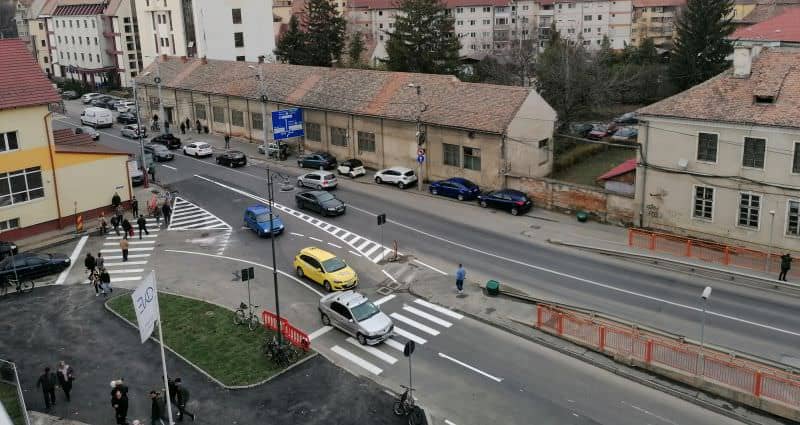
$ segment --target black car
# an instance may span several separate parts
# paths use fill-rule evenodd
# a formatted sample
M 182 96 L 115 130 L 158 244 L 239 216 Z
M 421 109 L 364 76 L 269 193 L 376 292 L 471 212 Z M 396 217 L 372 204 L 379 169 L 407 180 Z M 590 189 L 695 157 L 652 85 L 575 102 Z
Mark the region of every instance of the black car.
M 117 100 L 111 96 L 105 95 L 101 95 L 91 100 L 90 105 L 103 108 L 110 109 L 110 104 Z
M 118 123 L 125 124 L 137 124 L 137 118 L 136 114 L 127 112 L 125 113 L 121 113 L 117 116 L 116 120 Z
M 146 153 L 150 153 L 155 161 L 159 162 L 170 161 L 174 159 L 174 154 L 168 150 L 164 145 L 156 144 L 146 144 L 143 148 Z
M 335 168 L 337 164 L 337 161 L 335 157 L 325 152 L 315 152 L 303 156 L 298 159 L 298 165 L 302 168 L 311 168 L 318 169 L 322 168 L 327 170 Z
M 156 143 L 161 144 L 165 146 L 169 149 L 178 149 L 182 147 L 181 142 L 179 138 L 170 133 L 168 134 L 162 134 L 155 137 L 151 139 L 151 143 Z
M 28 280 L 33 279 L 62 271 L 68 267 L 70 263 L 70 258 L 62 254 L 42 254 L 26 252 L 15 256 L 5 258 L 0 264 L 0 282 L 5 282 L 9 279 L 14 279 L 15 275 L 21 280 Z
M 14 255 L 18 254 L 18 249 L 17 245 L 12 242 L 0 241 L 0 260 L 3 260 L 7 256 L 14 254 Z
M 66 90 L 61 93 L 61 96 L 63 99 L 70 100 L 78 99 L 80 96 L 75 91 L 71 90 Z
M 525 193 L 516 190 L 508 189 L 495 191 L 479 195 L 478 199 L 480 206 L 484 208 L 489 207 L 506 210 L 515 216 L 528 211 L 532 208 L 532 202 Z
M 325 191 L 307 191 L 296 194 L 295 198 L 298 208 L 303 209 L 308 209 L 319 213 L 324 216 L 339 215 L 344 214 L 346 210 L 345 204 L 340 200 L 330 193 Z
M 217 164 L 229 166 L 229 167 L 244 166 L 247 164 L 247 159 L 244 153 L 240 151 L 232 150 L 219 154 L 216 158 Z

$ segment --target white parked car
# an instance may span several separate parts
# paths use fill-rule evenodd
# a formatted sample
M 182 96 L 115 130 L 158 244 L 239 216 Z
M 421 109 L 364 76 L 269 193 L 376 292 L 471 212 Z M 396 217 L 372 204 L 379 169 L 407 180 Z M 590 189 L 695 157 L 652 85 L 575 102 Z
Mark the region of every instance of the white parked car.
M 335 175 L 326 171 L 315 171 L 298 176 L 297 181 L 297 185 L 300 187 L 307 187 L 317 189 L 327 189 L 336 188 L 338 181 Z
M 117 104 L 116 109 L 117 111 L 121 113 L 130 112 L 134 110 L 135 110 L 135 102 L 131 101 L 122 101 Z
M 379 184 L 385 183 L 396 184 L 401 190 L 417 181 L 417 177 L 412 169 L 405 167 L 392 167 L 390 168 L 384 169 L 377 172 L 374 177 L 375 182 Z
M 123 137 L 134 138 L 139 138 L 138 129 L 139 128 L 137 124 L 130 124 L 124 126 L 121 130 L 121 134 Z M 141 137 L 147 137 L 147 132 L 145 127 L 141 127 L 142 132 Z
M 83 126 L 75 128 L 75 134 L 86 134 L 90 136 L 92 140 L 98 140 L 100 136 L 100 133 L 95 129 L 91 127 L 87 126 Z
M 203 142 L 194 142 L 190 143 L 183 147 L 183 153 L 186 155 L 191 155 L 197 157 L 205 156 L 209 156 L 213 155 L 213 151 L 211 146 L 207 143 Z
M 101 93 L 87 93 L 80 97 L 83 104 L 88 104 L 94 99 L 102 95 Z

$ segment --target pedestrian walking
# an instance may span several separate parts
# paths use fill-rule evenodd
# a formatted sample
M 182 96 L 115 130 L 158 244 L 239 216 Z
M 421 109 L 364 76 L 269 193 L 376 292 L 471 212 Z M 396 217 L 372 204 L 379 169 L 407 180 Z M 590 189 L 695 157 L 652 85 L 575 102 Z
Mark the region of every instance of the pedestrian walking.
M 116 424 L 121 425 L 128 425 L 127 421 L 128 405 L 129 400 L 128 399 L 127 394 L 118 389 L 114 391 L 111 402 L 115 412 Z
M 781 256 L 781 263 L 780 265 L 781 271 L 779 275 L 779 280 L 783 281 L 787 281 L 786 276 L 791 267 L 792 258 L 790 253 L 787 253 Z
M 121 200 L 120 196 L 116 191 L 112 197 L 111 204 L 114 209 L 115 209 L 121 204 Z
M 119 236 L 119 226 L 120 224 L 117 216 L 115 215 L 110 218 L 111 224 L 117 236 Z
M 186 132 L 186 127 L 184 123 L 182 121 L 180 125 L 181 134 L 185 134 Z
M 166 404 L 164 399 L 162 395 L 158 392 L 152 389 L 149 394 L 151 401 L 151 425 L 163 425 L 166 414 Z
M 191 129 L 191 122 L 189 118 L 185 118 L 185 127 L 187 131 L 190 131 Z
M 98 252 L 98 254 L 95 260 L 96 262 L 96 266 L 98 269 L 103 268 L 104 268 L 104 257 L 102 256 L 102 252 Z
M 96 271 L 96 264 L 97 266 L 96 259 L 90 254 L 92 253 L 87 253 L 84 262 L 84 264 L 86 268 L 90 273 L 90 275 L 95 273 Z
M 164 216 L 165 226 L 169 226 L 171 215 L 172 210 L 168 203 L 164 203 L 161 208 L 161 210 Z
M 462 264 L 459 264 L 459 265 L 456 271 L 456 283 L 457 291 L 459 294 L 463 293 L 463 286 L 464 280 L 466 276 L 466 270 L 464 269 Z
M 170 401 L 172 404 L 177 406 L 177 387 L 175 383 L 174 379 L 168 377 L 167 381 L 168 383 L 169 395 Z
M 90 282 L 94 288 L 96 297 L 99 296 L 101 288 L 101 282 L 100 280 L 101 278 L 99 273 L 92 273 L 89 277 Z
M 124 234 L 124 239 L 126 239 L 130 236 L 133 236 L 133 228 L 130 222 L 125 218 L 123 218 L 122 221 L 122 227 Z
M 201 132 L 202 128 L 201 124 L 199 120 L 196 120 L 196 130 L 199 135 Z
M 139 216 L 137 222 L 139 234 L 139 238 L 141 241 L 142 237 L 142 232 L 143 232 L 147 235 L 149 235 L 149 232 L 146 227 L 146 220 L 144 216 Z
M 229 134 L 225 134 L 224 138 L 225 142 L 225 148 L 227 151 L 230 147 L 230 136 Z
M 104 215 L 101 215 L 100 222 L 100 227 L 101 233 L 103 236 L 107 234 L 108 230 L 108 224 L 105 219 Z
M 177 392 L 177 396 L 176 396 L 179 413 L 178 421 L 182 422 L 185 416 L 187 415 L 191 417 L 193 422 L 195 419 L 195 413 L 190 412 L 186 409 L 190 396 L 189 390 L 182 384 L 181 378 L 176 378 L 174 382 L 176 387 Z
M 151 182 L 155 183 L 156 181 L 156 171 L 155 164 L 151 163 L 148 168 L 148 173 L 150 176 Z
M 67 401 L 70 401 L 70 393 L 72 388 L 72 384 L 74 380 L 74 372 L 73 368 L 62 360 L 58 363 L 57 376 L 58 381 Z
M 122 252 L 123 262 L 126 262 L 128 259 L 128 254 L 129 244 L 127 239 L 121 239 L 119 244 Z
M 55 393 L 55 387 L 57 383 L 57 378 L 51 371 L 50 367 L 45 367 L 44 372 L 39 378 L 37 382 L 37 388 L 42 388 L 46 409 L 50 409 L 50 407 L 56 404 Z
M 124 209 L 122 205 L 121 204 L 117 206 L 116 209 L 115 213 L 121 225 L 122 219 L 124 216 Z
M 135 195 L 134 195 L 131 200 L 131 210 L 132 208 L 133 217 L 136 218 L 139 216 L 139 208 L 138 201 Z
M 111 281 L 109 272 L 105 268 L 101 268 L 99 272 L 98 280 L 103 296 L 107 297 L 109 293 L 113 293 L 113 288 L 111 288 Z
M 162 212 L 160 207 L 157 205 L 156 205 L 153 210 L 153 215 L 155 218 L 157 223 L 157 227 L 160 227 L 161 219 Z

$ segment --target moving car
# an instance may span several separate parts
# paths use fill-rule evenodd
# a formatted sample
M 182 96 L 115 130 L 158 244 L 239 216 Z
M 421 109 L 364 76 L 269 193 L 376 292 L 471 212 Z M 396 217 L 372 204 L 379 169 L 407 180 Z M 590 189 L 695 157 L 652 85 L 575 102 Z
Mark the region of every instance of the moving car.
M 245 166 L 247 163 L 247 159 L 244 153 L 240 151 L 232 150 L 231 151 L 227 151 L 217 155 L 216 159 L 216 163 L 221 165 L 230 166 L 228 167 Z
M 90 136 L 92 140 L 98 140 L 100 136 L 100 133 L 95 129 L 91 127 L 87 126 L 82 126 L 80 127 L 76 127 L 74 131 L 76 135 L 77 134 L 86 134 Z
M 15 243 L 11 242 L 4 241 L 0 241 L 0 260 L 4 259 L 6 256 L 14 255 L 18 254 L 18 247 Z
M 339 164 L 337 170 L 340 175 L 347 175 L 353 178 L 367 174 L 366 171 L 361 160 L 355 159 L 347 159 Z
M 329 294 L 321 298 L 318 306 L 323 324 L 327 326 L 332 326 L 356 338 L 361 345 L 375 345 L 385 340 L 393 335 L 394 326 L 391 318 L 381 311 L 379 307 L 368 300 L 366 296 L 357 292 L 350 290 L 345 292 Z
M 186 155 L 192 155 L 196 157 L 205 156 L 209 156 L 213 155 L 213 151 L 211 146 L 207 143 L 203 142 L 194 142 L 190 143 L 183 147 L 183 153 Z
M 638 134 L 638 130 L 634 128 L 630 127 L 623 127 L 618 130 L 611 136 L 611 140 L 615 141 L 632 142 L 637 140 Z
M 81 113 L 80 120 L 82 125 L 89 125 L 96 128 L 103 127 L 111 127 L 113 124 L 112 112 L 107 109 L 98 107 L 88 107 Z
M 294 258 L 293 266 L 299 278 L 306 277 L 315 282 L 322 285 L 326 291 L 330 292 L 334 290 L 344 290 L 353 288 L 358 285 L 358 278 L 356 272 L 351 268 L 341 259 L 329 252 L 316 247 L 308 247 L 301 250 Z
M 484 208 L 490 207 L 509 211 L 513 215 L 515 216 L 528 211 L 532 208 L 532 202 L 525 193 L 515 190 L 509 189 L 505 189 L 482 194 L 478 196 L 479 205 Z
M 456 198 L 461 201 L 475 199 L 480 193 L 479 187 L 467 179 L 458 177 L 437 181 L 430 184 L 429 189 L 430 193 L 434 195 L 441 195 Z
M 61 97 L 64 99 L 69 100 L 79 99 L 78 93 L 72 90 L 66 90 L 61 93 Z
M 67 268 L 70 263 L 70 258 L 63 254 L 43 254 L 28 252 L 22 253 L 7 257 L 0 262 L 0 282 L 5 282 L 9 279 L 14 279 L 16 270 L 16 276 L 21 280 L 29 280 L 59 272 Z
M 324 216 L 341 215 L 345 213 L 346 207 L 344 203 L 329 192 L 316 190 L 302 192 L 295 195 L 297 207 L 301 209 L 308 209 L 319 213 Z
M 147 137 L 147 132 L 146 127 L 140 127 L 136 124 L 130 124 L 122 127 L 121 132 L 122 137 L 135 138 L 139 138 L 139 133 L 141 130 L 141 137 Z
M 125 124 L 137 124 L 137 118 L 136 114 L 129 112 L 124 112 L 119 114 L 118 113 L 116 120 L 118 123 Z
M 174 154 L 168 150 L 165 146 L 158 144 L 154 144 L 150 143 L 144 145 L 143 148 L 145 152 L 151 154 L 153 158 L 156 162 L 170 161 L 174 159 Z
M 255 232 L 260 237 L 266 235 L 277 235 L 283 232 L 285 227 L 281 219 L 277 214 L 273 214 L 272 222 L 270 224 L 270 209 L 267 205 L 258 204 L 246 208 L 244 215 L 244 225 Z
M 338 181 L 334 174 L 326 171 L 315 171 L 298 176 L 297 181 L 298 187 L 306 187 L 313 188 L 318 190 L 336 188 Z
M 181 139 L 171 134 L 166 133 L 158 135 L 151 139 L 151 143 L 156 143 L 164 145 L 169 149 L 176 149 L 181 148 Z
M 103 95 L 100 93 L 87 93 L 80 97 L 83 104 L 88 104 L 94 99 Z
M 114 97 L 107 95 L 101 95 L 94 98 L 89 102 L 92 106 L 105 108 L 109 110 L 109 103 L 114 101 Z
M 401 167 L 393 167 L 381 170 L 376 173 L 374 177 L 375 182 L 379 184 L 385 183 L 396 184 L 398 188 L 402 189 L 416 182 L 417 178 L 414 171 L 406 167 Z
M 337 161 L 335 157 L 325 152 L 316 152 L 301 156 L 298 160 L 298 166 L 302 168 L 331 169 L 336 168 Z

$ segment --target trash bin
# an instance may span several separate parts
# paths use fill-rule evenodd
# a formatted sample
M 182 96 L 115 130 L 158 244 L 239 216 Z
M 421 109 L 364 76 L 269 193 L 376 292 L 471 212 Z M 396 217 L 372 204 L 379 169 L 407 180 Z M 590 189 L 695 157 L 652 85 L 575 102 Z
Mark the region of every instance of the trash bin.
M 579 211 L 576 215 L 577 220 L 580 222 L 586 222 L 588 219 L 588 213 L 587 213 L 584 211 Z
M 499 287 L 500 285 L 498 281 L 494 280 L 489 280 L 486 284 L 486 288 L 488 295 L 493 296 L 495 296 L 499 295 Z

